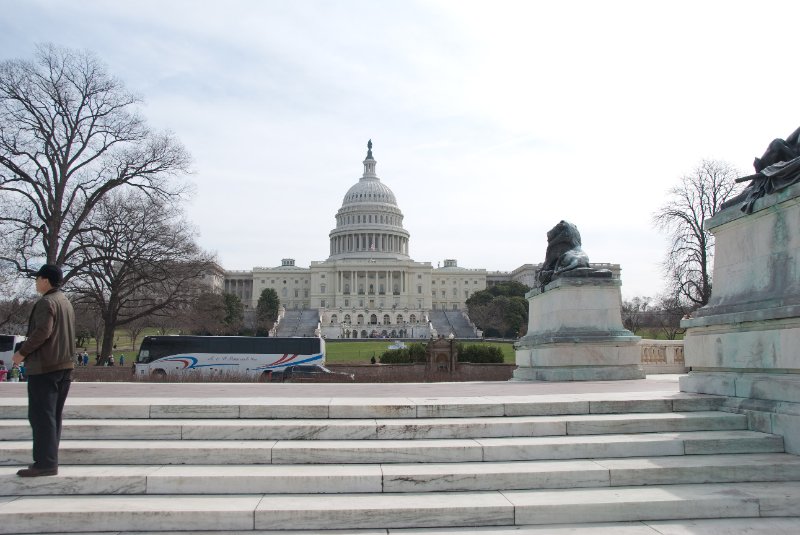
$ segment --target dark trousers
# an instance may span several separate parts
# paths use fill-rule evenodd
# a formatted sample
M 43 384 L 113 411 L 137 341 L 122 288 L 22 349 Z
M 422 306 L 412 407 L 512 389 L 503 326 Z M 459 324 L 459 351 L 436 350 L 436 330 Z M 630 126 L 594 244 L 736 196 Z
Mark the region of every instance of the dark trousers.
M 62 412 L 70 388 L 72 371 L 68 369 L 37 375 L 29 375 L 27 379 L 29 408 L 28 417 L 33 433 L 33 467 L 41 469 L 58 468 L 58 453 L 62 424 Z

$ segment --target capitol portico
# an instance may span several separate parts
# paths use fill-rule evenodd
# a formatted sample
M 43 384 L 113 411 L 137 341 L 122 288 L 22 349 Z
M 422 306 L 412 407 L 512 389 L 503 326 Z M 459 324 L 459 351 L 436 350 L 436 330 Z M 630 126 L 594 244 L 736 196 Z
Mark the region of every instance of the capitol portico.
M 277 329 L 280 335 L 309 334 L 310 329 L 329 338 L 360 338 L 374 336 L 425 338 L 435 334 L 478 335 L 466 317 L 466 301 L 470 295 L 487 287 L 487 270 L 459 268 L 455 259 L 446 259 L 443 266 L 434 268 L 430 262 L 416 262 L 410 256 L 410 234 L 403 226 L 403 214 L 392 191 L 377 175 L 371 140 L 363 166 L 363 174 L 344 196 L 342 204 L 335 217 L 336 226 L 329 234 L 330 242 L 329 257 L 323 261 L 313 261 L 308 268 L 296 266 L 293 259 L 283 259 L 279 267 L 256 267 L 249 271 L 225 271 L 225 292 L 238 295 L 251 315 L 263 290 L 269 288 L 276 290 L 285 314 Z M 489 273 L 491 281 L 512 280 L 509 274 Z

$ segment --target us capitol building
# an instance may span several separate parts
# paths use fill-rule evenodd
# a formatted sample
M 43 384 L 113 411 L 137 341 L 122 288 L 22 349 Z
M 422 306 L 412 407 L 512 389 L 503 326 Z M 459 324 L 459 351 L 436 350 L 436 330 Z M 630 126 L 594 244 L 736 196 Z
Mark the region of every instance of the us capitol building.
M 283 310 L 275 334 L 282 336 L 321 334 L 327 338 L 362 338 L 380 336 L 416 338 L 453 334 L 461 338 L 480 335 L 467 317 L 465 301 L 474 293 L 502 281 L 516 280 L 532 287 L 536 266 L 527 264 L 510 273 L 460 268 L 454 259 L 445 260 L 442 267 L 433 268 L 430 262 L 416 262 L 409 255 L 410 234 L 403 226 L 403 214 L 392 191 L 377 175 L 370 140 L 362 177 L 348 190 L 336 215 L 336 227 L 329 233 L 330 247 L 328 259 L 312 262 L 309 268 L 295 266 L 294 259 L 283 259 L 279 268 L 256 267 L 249 271 L 224 271 L 224 291 L 238 296 L 245 306 L 246 315 L 253 316 L 261 292 L 270 287 L 277 292 Z

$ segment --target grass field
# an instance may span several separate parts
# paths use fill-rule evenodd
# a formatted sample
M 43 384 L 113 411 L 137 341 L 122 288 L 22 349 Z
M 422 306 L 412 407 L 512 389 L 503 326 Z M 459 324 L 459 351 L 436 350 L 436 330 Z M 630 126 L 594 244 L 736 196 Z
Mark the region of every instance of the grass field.
M 357 362 L 368 362 L 373 355 L 378 359 L 382 353 L 388 349 L 388 346 L 392 344 L 392 340 L 368 341 L 360 342 L 327 340 L 326 344 L 327 362 L 332 363 Z M 496 342 L 465 342 L 465 345 L 490 345 L 499 347 L 503 353 L 505 363 L 515 363 L 515 353 L 512 343 Z

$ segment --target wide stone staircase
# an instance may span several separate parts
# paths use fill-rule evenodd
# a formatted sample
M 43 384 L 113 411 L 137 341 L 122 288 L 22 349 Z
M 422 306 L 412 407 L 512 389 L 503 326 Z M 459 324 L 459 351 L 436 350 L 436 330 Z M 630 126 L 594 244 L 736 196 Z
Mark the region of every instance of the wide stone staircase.
M 315 336 L 315 331 L 319 323 L 319 314 L 316 310 L 306 309 L 298 310 L 286 310 L 284 315 L 277 327 L 276 331 L 276 335 L 281 337 L 304 336 Z
M 476 338 L 476 333 L 475 328 L 465 319 L 460 311 L 453 311 L 431 310 L 429 313 L 429 319 L 433 327 L 440 336 L 448 337 L 451 333 L 458 339 L 471 338 Z
M 770 518 L 800 516 L 800 457 L 784 453 L 783 437 L 748 430 L 747 415 L 719 411 L 723 399 L 711 396 L 644 393 L 417 399 L 383 398 L 71 399 L 66 407 L 58 477 L 16 478 L 15 471 L 30 461 L 30 436 L 24 399 L 2 399 L 0 419 L 0 533 L 253 532 L 263 530 L 295 530 L 313 534 L 338 529 L 366 534 L 423 533 L 524 533 L 556 533 L 554 525 L 580 524 L 588 534 L 600 522 L 636 522 L 636 535 L 645 522 L 682 519 L 749 518 L 751 522 L 771 522 Z M 797 530 L 800 523 L 791 517 L 786 530 Z M 626 525 L 602 533 L 628 533 Z
M 445 314 L 450 324 L 453 328 L 455 336 L 460 339 L 465 338 L 473 338 L 477 337 L 476 328 L 464 315 L 461 311 L 445 311 Z

